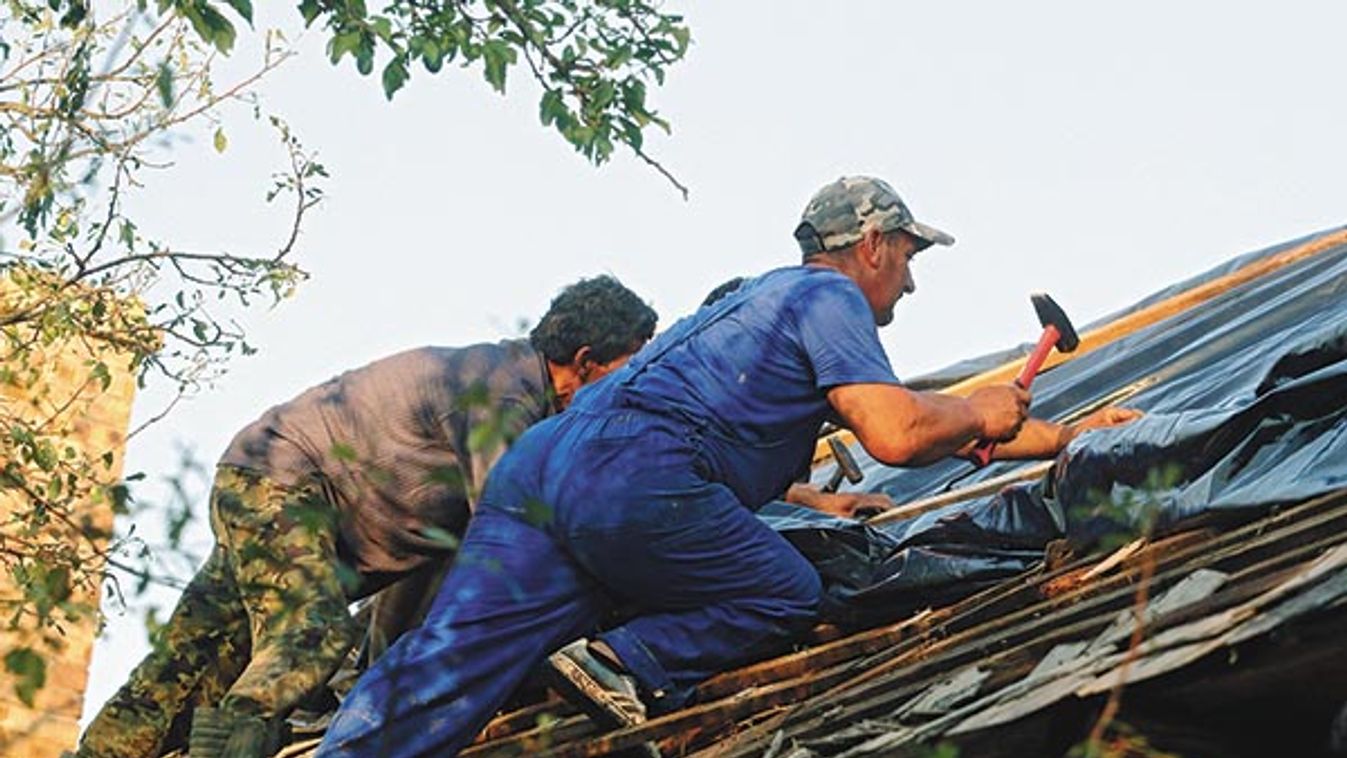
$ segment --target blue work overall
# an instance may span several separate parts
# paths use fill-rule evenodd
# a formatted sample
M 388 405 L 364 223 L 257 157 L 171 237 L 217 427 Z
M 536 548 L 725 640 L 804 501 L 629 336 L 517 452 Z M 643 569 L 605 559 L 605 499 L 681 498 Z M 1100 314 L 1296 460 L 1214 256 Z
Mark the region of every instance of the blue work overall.
M 606 611 L 616 602 L 639 610 L 635 619 L 597 634 L 614 650 L 656 709 L 678 707 L 705 677 L 783 646 L 814 622 L 821 593 L 817 572 L 798 552 L 754 515 L 732 488 L 708 476 L 705 425 L 665 408 L 654 408 L 633 388 L 647 367 L 721 318 L 692 318 L 678 324 L 613 376 L 581 392 L 571 409 L 533 427 L 518 440 L 492 471 L 455 563 L 422 628 L 405 635 L 358 683 L 331 724 L 318 756 L 405 756 L 450 754 L 466 746 L 529 673 L 552 652 L 575 638 L 595 634 Z M 798 464 L 799 441 L 790 450 L 756 449 L 763 460 L 789 452 L 778 478 L 784 483 Z M 809 418 L 804 438 L 811 442 L 819 419 Z M 739 306 L 731 301 L 716 316 Z

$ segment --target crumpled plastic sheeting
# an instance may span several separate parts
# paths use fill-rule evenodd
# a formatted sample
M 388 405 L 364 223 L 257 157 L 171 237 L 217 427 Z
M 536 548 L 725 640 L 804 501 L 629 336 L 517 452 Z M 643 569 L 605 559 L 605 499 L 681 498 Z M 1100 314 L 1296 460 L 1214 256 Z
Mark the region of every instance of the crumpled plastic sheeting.
M 1261 250 L 1238 256 L 1200 274 L 1164 288 L 1125 308 L 1083 325 L 1077 324 L 1077 331 L 1082 333 L 1109 323 L 1209 281 L 1231 273 L 1257 260 L 1277 254 L 1325 235 L 1335 233 L 1347 227 L 1339 227 Z M 1015 347 L 964 360 L 943 368 L 904 380 L 905 385 L 915 389 L 939 388 L 950 385 L 1000 366 L 1014 359 L 1027 356 L 1035 346 L 1033 342 L 1025 342 Z
M 1146 410 L 1148 416 L 1129 426 L 1084 434 L 1073 443 L 1048 480 L 1006 488 L 994 496 L 963 502 L 919 517 L 874 528 L 850 520 L 813 516 L 786 504 L 771 504 L 759 513 L 821 568 L 828 600 L 824 615 L 843 624 L 871 622 L 959 599 L 1037 563 L 1048 541 L 1066 535 L 1085 543 L 1111 530 L 1135 527 L 1147 518 L 1163 528 L 1194 519 L 1246 519 L 1269 507 L 1347 487 L 1347 247 L 1338 247 L 1267 275 L 1047 372 L 1035 381 L 1033 414 L 1058 419 L 1125 388 L 1137 390 L 1121 404 Z M 967 462 L 947 461 L 917 470 L 889 469 L 876 463 L 857 445 L 851 447 L 867 476 L 857 489 L 888 493 L 897 503 L 909 502 L 1005 473 L 1018 464 L 1001 462 L 976 471 Z M 1231 271 L 1233 262 L 1186 283 L 1184 289 Z M 1285 249 L 1286 245 L 1238 259 L 1239 266 Z M 816 472 L 815 481 L 831 474 L 827 465 Z
M 1223 512 L 1261 509 L 1268 505 L 1297 501 L 1347 486 L 1347 323 L 1338 322 L 1317 340 L 1282 356 L 1237 409 L 1197 410 L 1152 416 L 1108 435 L 1107 444 L 1083 444 L 1058 471 L 1056 493 L 1061 503 L 1087 505 L 1106 495 L 1108 502 L 1130 504 L 1134 507 L 1113 519 L 1124 525 L 1138 526 L 1151 510 L 1159 527 L 1205 515 L 1220 516 Z
M 823 579 L 825 598 L 822 614 L 825 620 L 845 625 L 869 625 L 928 606 L 946 604 L 1019 573 L 1042 557 L 1043 545 L 1062 533 L 1061 513 L 1046 504 L 1038 486 L 1008 488 L 994 498 L 979 501 L 953 512 L 935 512 L 880 528 L 779 501 L 764 506 L 757 514 L 809 558 Z

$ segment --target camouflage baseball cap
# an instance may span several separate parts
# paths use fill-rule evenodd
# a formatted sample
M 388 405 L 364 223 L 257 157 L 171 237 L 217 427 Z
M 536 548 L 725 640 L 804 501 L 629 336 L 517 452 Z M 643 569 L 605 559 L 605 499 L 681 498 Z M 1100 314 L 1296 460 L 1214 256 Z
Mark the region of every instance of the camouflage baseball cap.
M 816 254 L 845 248 L 861 240 L 865 230 L 875 226 L 885 232 L 900 230 L 908 232 L 921 242 L 919 250 L 934 244 L 949 245 L 955 241 L 951 235 L 917 221 L 892 187 L 883 180 L 871 177 L 851 176 L 838 179 L 819 190 L 810 200 L 794 233 L 805 259 Z

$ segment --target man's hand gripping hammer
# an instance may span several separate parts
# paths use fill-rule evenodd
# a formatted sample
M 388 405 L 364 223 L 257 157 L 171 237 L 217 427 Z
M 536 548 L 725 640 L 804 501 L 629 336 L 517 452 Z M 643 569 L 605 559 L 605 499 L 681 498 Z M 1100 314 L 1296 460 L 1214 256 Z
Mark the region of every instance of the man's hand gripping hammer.
M 1045 293 L 1031 294 L 1031 300 L 1044 331 L 1015 381 L 1021 388 L 1028 390 L 1048 354 L 1054 347 L 1061 353 L 1073 352 L 1079 346 L 1079 338 L 1069 319 L 1061 308 Z M 979 443 L 972 451 L 972 457 L 979 466 L 985 466 L 990 460 L 996 444 L 993 440 Z

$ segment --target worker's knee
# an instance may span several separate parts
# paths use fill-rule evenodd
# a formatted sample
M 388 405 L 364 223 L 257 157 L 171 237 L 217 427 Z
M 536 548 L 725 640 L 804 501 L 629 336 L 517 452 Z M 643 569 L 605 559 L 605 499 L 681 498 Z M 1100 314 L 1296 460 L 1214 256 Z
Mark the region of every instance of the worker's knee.
M 315 614 L 311 608 L 300 612 L 305 621 L 287 626 L 282 618 L 273 620 L 278 632 L 267 637 L 254 649 L 252 658 L 247 667 L 219 704 L 220 709 L 234 716 L 255 716 L 263 719 L 284 716 L 296 705 L 319 690 L 339 667 L 359 638 L 362 627 L 343 609 L 338 613 Z
M 288 655 L 297 665 L 313 671 L 324 679 L 336 670 L 352 649 L 360 640 L 364 630 L 361 624 L 343 609 L 339 612 L 324 614 L 319 623 L 311 626 L 298 635 L 289 635 L 280 642 L 289 649 Z
M 806 631 L 812 627 L 817 618 L 822 596 L 822 584 L 817 572 L 808 564 L 801 560 L 802 566 L 796 566 L 791 572 L 782 572 L 771 600 L 766 606 L 774 621 L 793 632 Z
M 789 563 L 790 568 L 789 572 L 783 572 L 788 577 L 792 590 L 792 597 L 799 602 L 808 603 L 812 608 L 817 608 L 823 591 L 821 578 L 817 570 L 803 555 L 796 552 Z

